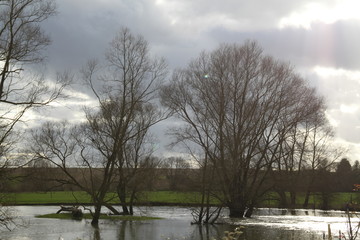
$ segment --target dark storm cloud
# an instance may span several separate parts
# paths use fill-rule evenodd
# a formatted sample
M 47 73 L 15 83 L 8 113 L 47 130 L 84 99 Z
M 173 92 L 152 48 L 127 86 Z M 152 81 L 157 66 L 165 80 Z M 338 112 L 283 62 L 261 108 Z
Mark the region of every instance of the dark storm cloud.
M 330 9 L 343 1 L 335 0 L 301 0 L 295 1 L 281 0 L 255 1 L 233 0 L 222 1 L 214 0 L 136 0 L 124 0 L 120 1 L 110 0 L 87 1 L 83 0 L 57 0 L 59 14 L 44 24 L 45 29 L 54 41 L 48 50 L 48 68 L 53 71 L 71 70 L 75 73 L 90 59 L 103 57 L 109 43 L 121 27 L 129 27 L 134 34 L 141 34 L 149 43 L 152 54 L 166 58 L 171 70 L 177 68 L 186 66 L 190 59 L 197 57 L 201 50 L 214 50 L 221 42 L 242 43 L 249 38 L 258 41 L 266 53 L 284 61 L 289 62 L 316 86 L 325 97 L 329 107 L 329 115 L 337 124 L 337 131 L 340 137 L 348 141 L 357 142 L 358 138 L 353 133 L 358 131 L 359 111 L 345 112 L 341 109 L 357 101 L 360 95 L 359 82 L 349 77 L 352 73 L 360 68 L 360 20 L 337 18 L 333 21 L 326 23 L 312 19 L 303 19 L 309 24 L 307 28 L 294 27 L 290 24 L 279 27 L 282 20 L 287 18 L 295 13 L 300 14 L 307 11 L 311 4 L 318 4 L 319 9 Z M 325 77 L 314 70 L 315 66 L 350 70 L 349 73 Z M 74 95 L 77 91 L 84 92 L 82 85 L 76 85 Z M 156 132 L 166 129 L 163 124 L 156 127 Z M 63 107 L 71 109 L 73 105 L 69 104 Z M 76 116 L 77 110 L 72 110 L 72 115 Z M 66 108 L 61 114 L 66 116 Z M 84 102 L 91 101 L 85 97 Z
M 45 29 L 51 35 L 53 42 L 49 49 L 49 66 L 54 69 L 65 68 L 79 68 L 89 59 L 102 57 L 110 41 L 121 27 L 129 27 L 134 33 L 143 35 L 149 42 L 154 54 L 167 58 L 171 67 L 182 67 L 202 50 L 215 48 L 220 42 L 241 42 L 246 39 L 255 39 L 263 46 L 267 53 L 300 66 L 321 65 L 353 69 L 359 67 L 360 62 L 358 58 L 360 34 L 356 34 L 360 29 L 358 21 L 343 21 L 332 24 L 319 23 L 313 23 L 309 29 L 297 28 L 278 29 L 279 21 L 295 11 L 299 11 L 311 1 L 305 0 L 298 1 L 274 0 L 265 4 L 261 0 L 251 1 L 207 1 L 203 0 L 191 1 L 90 1 L 78 1 L 63 0 L 58 2 L 58 15 L 45 24 Z M 330 5 L 337 1 L 318 1 Z
M 135 33 L 140 33 L 145 36 L 155 47 L 160 38 L 164 43 L 166 32 L 161 27 L 161 16 L 151 9 L 152 5 L 138 1 L 122 1 L 118 2 L 114 1 L 78 1 L 63 0 L 58 2 L 58 15 L 45 24 L 45 29 L 50 35 L 53 41 L 49 49 L 50 61 L 50 66 L 73 67 L 78 67 L 85 63 L 88 59 L 102 57 L 109 43 L 118 31 L 123 27 L 128 27 Z
M 119 29 L 124 26 L 128 27 L 136 33 L 141 33 L 151 44 L 153 48 L 158 50 L 158 54 L 168 55 L 169 51 L 165 48 L 183 48 L 187 53 L 186 49 L 192 47 L 206 47 L 211 39 L 206 39 L 202 32 L 206 32 L 217 26 L 226 25 L 228 20 L 241 27 L 247 28 L 266 28 L 276 26 L 281 17 L 307 1 L 298 1 L 295 5 L 283 0 L 275 0 L 270 4 L 264 5 L 262 1 L 226 1 L 225 3 L 217 1 L 166 1 L 156 4 L 152 1 L 87 1 L 79 0 L 75 1 L 63 0 L 57 2 L 59 14 L 46 23 L 46 29 L 54 40 L 49 52 L 52 65 L 68 66 L 77 65 L 89 58 L 97 57 L 103 53 L 108 43 Z M 165 57 L 175 57 L 170 55 Z

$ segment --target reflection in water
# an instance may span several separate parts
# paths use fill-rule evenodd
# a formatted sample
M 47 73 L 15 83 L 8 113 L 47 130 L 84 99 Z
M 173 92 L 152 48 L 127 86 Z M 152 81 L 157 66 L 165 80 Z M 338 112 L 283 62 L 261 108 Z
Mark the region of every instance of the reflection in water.
M 93 240 L 117 239 L 118 240 L 173 240 L 177 239 L 188 240 L 202 240 L 221 239 L 224 235 L 224 231 L 232 231 L 238 226 L 244 226 L 242 240 L 251 240 L 272 239 L 285 240 L 322 239 L 322 234 L 327 231 L 327 224 L 331 224 L 331 228 L 334 233 L 341 231 L 346 232 L 346 220 L 344 212 L 338 211 L 300 210 L 293 211 L 285 209 L 257 209 L 254 213 L 253 218 L 247 219 L 231 219 L 226 217 L 229 213 L 223 212 L 224 219 L 225 224 L 209 226 L 191 225 L 192 218 L 190 209 L 178 207 L 158 207 L 143 209 L 145 211 L 137 211 L 149 216 L 155 216 L 164 218 L 160 220 L 142 221 L 114 221 L 104 220 L 100 221 L 98 228 L 93 228 L 89 220 L 78 221 L 51 219 L 44 219 L 34 218 L 35 214 L 42 214 L 56 212 L 59 208 L 50 206 L 42 207 L 31 206 L 33 207 L 16 207 L 24 219 L 29 222 L 29 226 L 25 228 L 18 228 L 11 232 L 0 230 L 0 240 L 26 240 L 39 239 L 43 240 L 70 239 Z M 360 219 L 353 219 L 352 222 L 356 222 Z
M 236 226 L 226 225 L 199 225 L 193 226 L 192 230 L 190 233 L 186 231 L 177 233 L 164 234 L 160 236 L 152 228 L 142 231 L 142 228 L 134 227 L 134 225 L 129 222 L 125 222 L 120 224 L 118 235 L 111 238 L 100 236 L 100 230 L 94 228 L 93 240 L 107 239 L 130 240 L 151 239 L 172 240 L 182 239 L 187 240 L 204 240 L 221 239 L 224 235 L 224 231 L 233 231 Z M 292 230 L 284 231 L 284 229 L 274 228 L 269 228 L 257 226 L 248 226 L 244 228 L 240 240 L 278 239 L 281 240 L 290 240 L 288 239 L 297 240 L 303 239 L 312 240 L 322 239 L 319 234 L 296 230 Z
M 296 230 L 292 230 L 284 231 L 278 228 L 269 228 L 257 226 L 258 227 L 246 227 L 243 234 L 240 239 L 242 240 L 249 239 L 256 239 L 258 240 L 263 239 L 267 239 L 296 240 L 305 239 L 310 240 L 316 240 L 323 239 L 318 235 L 320 234 L 306 232 L 304 231 Z
M 125 239 L 125 234 L 126 234 L 125 230 L 126 230 L 127 221 L 123 221 L 120 226 L 118 233 L 118 239 Z
M 323 239 L 316 233 L 311 233 L 299 230 L 290 230 L 284 231 L 284 229 L 276 228 L 270 228 L 258 226 L 248 226 L 242 229 L 243 233 L 240 238 L 240 240 L 266 240 L 270 239 L 287 240 L 301 240 L 305 239 L 310 240 L 316 240 Z M 187 236 L 184 235 L 182 239 L 210 240 L 214 239 L 222 239 L 225 231 L 234 231 L 236 226 L 230 225 L 206 225 L 204 226 L 197 226 L 193 233 Z M 170 240 L 181 239 L 179 238 L 163 238 L 166 239 L 172 239 Z
M 209 240 L 211 240 L 215 238 L 218 239 L 222 239 L 220 238 L 224 235 L 224 231 L 230 231 L 234 230 L 228 225 L 196 225 L 194 230 L 189 239 Z
M 208 240 L 213 239 L 213 236 L 218 236 L 224 233 L 223 232 L 223 231 L 220 232 L 219 228 L 215 225 L 198 225 L 197 227 L 200 237 L 199 235 L 199 239 L 204 240 Z M 205 235 L 204 233 L 205 231 Z M 195 237 L 194 239 L 196 239 Z
M 141 239 L 137 237 L 140 234 L 137 234 L 138 230 L 139 230 L 137 225 L 138 225 L 139 222 L 127 221 L 122 221 L 118 229 L 118 238 L 116 238 L 120 240 L 133 239 Z M 142 235 L 141 237 L 143 237 Z
M 100 234 L 100 230 L 98 226 L 93 226 L 94 230 L 93 236 L 92 239 L 95 240 L 100 240 L 101 238 Z
M 296 216 L 297 211 L 295 209 L 291 209 L 290 213 L 291 211 L 291 215 Z

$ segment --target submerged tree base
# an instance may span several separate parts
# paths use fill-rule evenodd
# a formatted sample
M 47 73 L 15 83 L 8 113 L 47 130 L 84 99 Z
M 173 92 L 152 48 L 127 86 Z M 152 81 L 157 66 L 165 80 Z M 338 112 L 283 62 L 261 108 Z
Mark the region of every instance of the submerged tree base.
M 245 217 L 246 209 L 239 209 L 229 208 L 230 213 L 229 216 L 229 217 L 234 218 L 243 218 Z
M 152 220 L 156 220 L 163 219 L 158 217 L 138 216 L 121 215 L 119 216 L 115 215 L 111 215 L 101 214 L 100 217 L 100 219 L 114 220 L 127 221 L 135 221 Z M 50 214 L 38 215 L 35 217 L 40 218 L 46 218 L 61 219 L 74 220 L 74 219 L 71 213 L 65 213 L 57 214 L 53 213 L 55 214 Z M 92 219 L 92 218 L 91 214 L 84 214 L 83 217 L 83 219 Z

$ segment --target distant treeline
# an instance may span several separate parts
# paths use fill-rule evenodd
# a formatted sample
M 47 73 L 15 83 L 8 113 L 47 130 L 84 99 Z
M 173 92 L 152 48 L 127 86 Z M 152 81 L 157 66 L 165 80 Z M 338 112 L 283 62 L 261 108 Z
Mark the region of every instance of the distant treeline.
M 292 173 L 288 171 L 274 171 L 268 175 L 265 187 L 269 189 L 269 191 L 279 193 L 279 197 L 282 192 L 300 192 L 304 193 L 308 191 L 312 193 L 321 193 L 344 192 L 356 191 L 353 184 L 360 184 L 360 170 L 355 164 L 353 167 L 345 160 L 340 163 L 335 171 L 316 170 L 316 174 L 305 169 L 300 172 Z M 62 191 L 80 190 L 72 185 L 66 184 L 66 177 L 60 169 L 48 167 L 25 167 L 27 168 L 5 169 L 11 177 L 9 181 L 2 183 L 5 192 Z M 142 188 L 147 191 L 151 190 L 158 191 L 197 191 L 200 187 L 200 175 L 201 169 L 183 168 L 157 168 L 153 170 L 155 176 L 152 181 L 147 182 Z M 70 170 L 74 176 L 78 176 L 79 180 L 84 181 L 90 178 L 89 168 L 74 168 Z M 95 170 L 100 176 L 103 170 L 99 168 Z
M 34 192 L 39 191 L 43 192 L 50 191 L 69 191 L 73 190 L 75 191 L 80 190 L 75 186 L 66 183 L 68 177 L 59 168 L 45 167 L 24 167 L 26 168 L 8 169 L 4 169 L 0 171 L 7 171 L 8 181 L 2 183 L 5 192 Z M 194 191 L 196 188 L 196 173 L 200 170 L 192 169 L 154 169 L 153 172 L 155 176 L 152 180 L 148 182 L 143 186 L 143 190 L 165 190 L 188 191 Z M 87 168 L 73 168 L 68 170 L 75 176 L 77 176 L 79 181 L 83 181 L 90 180 L 90 170 Z M 92 172 L 96 171 L 99 176 L 103 173 L 103 169 L 99 168 L 97 169 L 91 169 Z M 115 186 L 114 184 L 113 191 L 115 191 Z

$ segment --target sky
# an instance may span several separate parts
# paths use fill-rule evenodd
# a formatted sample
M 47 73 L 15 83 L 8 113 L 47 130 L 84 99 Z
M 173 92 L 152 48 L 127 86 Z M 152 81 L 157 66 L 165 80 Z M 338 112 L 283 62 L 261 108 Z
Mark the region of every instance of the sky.
M 57 0 L 58 14 L 43 24 L 43 28 L 52 39 L 52 43 L 46 51 L 47 58 L 46 65 L 49 73 L 67 70 L 77 72 L 89 59 L 102 58 L 111 40 L 122 27 L 127 27 L 135 34 L 140 34 L 148 41 L 152 55 L 166 58 L 170 71 L 185 66 L 203 50 L 211 51 L 223 43 L 242 43 L 247 39 L 255 40 L 263 47 L 264 53 L 291 64 L 300 75 L 307 79 L 324 97 L 328 108 L 326 113 L 335 130 L 337 141 L 350 150 L 343 156 L 353 161 L 360 160 L 360 16 L 360 0 L 299 0 L 295 1 L 283 0 L 255 0 L 249 1 L 237 0 L 93 0 Z M 69 93 L 76 98 L 62 103 L 55 103 L 45 116 L 47 120 L 66 119 L 70 121 L 77 121 L 83 117 L 80 106 L 95 104 L 78 83 Z M 162 134 L 170 122 L 165 122 L 155 127 L 154 131 L 160 139 L 159 144 L 162 154 L 171 154 L 171 150 L 164 148 L 168 138 Z M 35 113 L 44 117 L 43 111 Z

